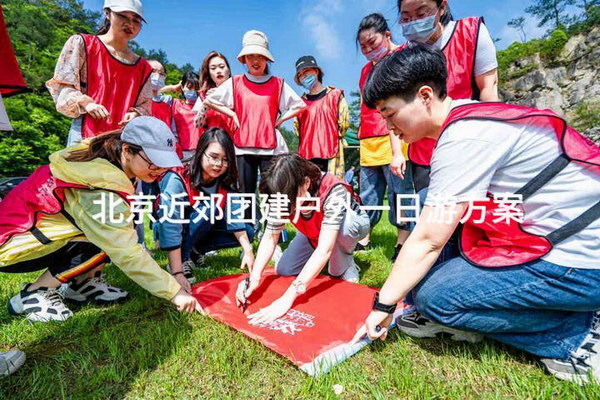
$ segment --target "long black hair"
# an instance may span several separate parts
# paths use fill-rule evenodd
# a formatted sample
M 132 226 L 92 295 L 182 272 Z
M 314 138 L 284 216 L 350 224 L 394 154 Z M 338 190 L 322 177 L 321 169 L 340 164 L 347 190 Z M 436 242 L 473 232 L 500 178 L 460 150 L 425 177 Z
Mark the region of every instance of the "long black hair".
M 447 4 L 446 11 L 440 18 L 440 21 L 443 26 L 445 26 L 451 21 L 454 19 L 449 6 Z M 402 1 L 404 0 L 397 0 L 398 12 L 399 17 L 401 13 L 401 9 Z M 436 4 L 438 8 L 442 6 L 443 0 L 429 0 L 431 1 L 435 1 Z
M 190 163 L 190 173 L 192 186 L 198 190 L 202 187 L 212 184 L 212 182 L 204 182 L 202 172 L 203 171 L 202 164 L 203 158 L 207 148 L 211 143 L 216 142 L 220 144 L 224 151 L 228 162 L 227 170 L 218 178 L 221 184 L 227 192 L 237 191 L 239 186 L 238 181 L 238 172 L 236 164 L 235 150 L 233 142 L 230 136 L 222 128 L 212 127 L 205 131 L 199 140 L 194 156 Z
M 364 31 L 372 29 L 377 33 L 384 34 L 390 30 L 388 23 L 384 16 L 380 13 L 372 13 L 363 18 L 360 23 L 357 31 L 356 38 L 356 42 L 357 48 L 360 43 L 360 34 Z
M 98 30 L 97 29 L 96 35 L 103 35 L 107 33 L 110 29 L 111 25 L 110 20 L 110 8 L 104 8 L 104 19 L 102 24 Z

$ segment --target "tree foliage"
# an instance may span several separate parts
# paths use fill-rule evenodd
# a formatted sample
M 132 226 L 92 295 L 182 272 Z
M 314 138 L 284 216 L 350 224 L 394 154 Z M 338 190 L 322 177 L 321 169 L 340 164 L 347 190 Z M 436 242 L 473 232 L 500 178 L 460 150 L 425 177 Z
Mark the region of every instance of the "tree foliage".
M 2 6 L 9 35 L 23 75 L 32 92 L 3 99 L 14 130 L 10 132 L 0 132 L 0 176 L 14 176 L 27 175 L 40 164 L 48 162 L 48 155 L 64 147 L 71 121 L 57 112 L 53 101 L 44 85 L 46 81 L 52 77 L 56 61 L 65 42 L 72 35 L 79 33 L 94 33 L 101 22 L 102 13 L 86 10 L 80 0 L 2 0 Z M 182 72 L 177 66 L 168 62 L 166 53 L 162 50 L 145 50 L 133 42 L 131 48 L 143 57 L 158 59 L 166 65 L 168 76 L 167 83 L 176 83 L 180 80 Z M 185 68 L 194 68 L 188 64 Z

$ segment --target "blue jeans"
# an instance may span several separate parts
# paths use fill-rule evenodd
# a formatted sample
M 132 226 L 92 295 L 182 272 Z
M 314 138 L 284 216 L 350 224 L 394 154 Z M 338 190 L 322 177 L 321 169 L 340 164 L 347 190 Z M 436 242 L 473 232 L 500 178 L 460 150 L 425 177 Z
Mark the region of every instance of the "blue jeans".
M 184 231 L 182 250 L 182 257 L 183 261 L 190 260 L 192 249 L 195 249 L 198 253 L 203 254 L 215 250 L 238 247 L 239 243 L 232 230 L 227 230 L 227 225 L 225 220 L 218 220 L 213 224 L 209 221 L 202 220 L 197 223 L 191 222 Z M 252 242 L 254 235 L 254 229 L 252 224 L 243 224 L 250 242 Z
M 361 166 L 360 171 L 360 196 L 362 205 L 367 206 L 382 206 L 387 186 L 388 192 L 388 200 L 390 208 L 389 216 L 389 220 L 392 225 L 403 228 L 408 226 L 406 223 L 398 223 L 396 220 L 396 194 L 414 194 L 414 189 L 412 179 L 411 165 L 408 161 L 404 179 L 399 178 L 391 172 L 389 164 L 381 166 Z M 382 211 L 378 210 L 367 210 L 371 226 L 371 230 L 378 223 L 382 215 Z M 403 205 L 409 205 L 411 200 L 405 199 L 401 201 Z
M 479 332 L 491 338 L 544 358 L 567 359 L 581 344 L 590 329 L 595 311 L 600 309 L 600 271 L 565 267 L 540 260 L 516 267 L 494 268 L 482 268 L 474 266 L 461 257 L 456 257 L 433 268 L 413 291 L 417 309 L 426 317 L 441 324 L 463 330 Z

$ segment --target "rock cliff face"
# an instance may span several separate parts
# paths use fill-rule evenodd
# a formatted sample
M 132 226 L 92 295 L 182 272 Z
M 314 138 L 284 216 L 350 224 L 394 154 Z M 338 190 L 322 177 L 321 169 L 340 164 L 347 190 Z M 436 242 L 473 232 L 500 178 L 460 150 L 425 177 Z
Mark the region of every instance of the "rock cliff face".
M 578 119 L 577 110 L 584 104 L 589 105 L 588 109 L 595 113 L 600 112 L 600 26 L 586 34 L 571 37 L 565 45 L 559 57 L 555 60 L 550 62 L 543 60 L 539 53 L 519 60 L 512 63 L 509 68 L 509 75 L 519 77 L 502 83 L 500 92 L 503 101 L 542 109 L 549 108 L 559 113 L 571 122 Z M 585 133 L 600 144 L 600 126 L 587 127 Z

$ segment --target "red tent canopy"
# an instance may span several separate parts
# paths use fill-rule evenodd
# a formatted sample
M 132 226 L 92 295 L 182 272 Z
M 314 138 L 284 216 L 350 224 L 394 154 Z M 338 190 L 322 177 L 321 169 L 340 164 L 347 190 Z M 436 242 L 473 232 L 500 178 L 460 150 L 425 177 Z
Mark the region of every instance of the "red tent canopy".
M 7 97 L 19 93 L 23 92 L 28 90 L 20 69 L 9 38 L 1 5 L 0 3 L 0 57 L 2 61 L 0 64 L 0 93 L 3 97 Z

